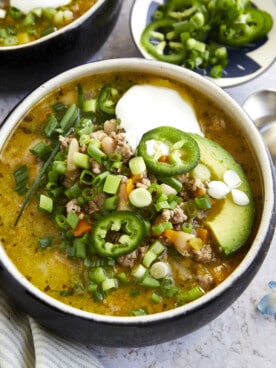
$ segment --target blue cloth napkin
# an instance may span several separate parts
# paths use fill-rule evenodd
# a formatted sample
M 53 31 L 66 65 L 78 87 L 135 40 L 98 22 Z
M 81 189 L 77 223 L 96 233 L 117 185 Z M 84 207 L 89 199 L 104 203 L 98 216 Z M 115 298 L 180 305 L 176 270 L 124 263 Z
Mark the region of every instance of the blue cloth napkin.
M 103 366 L 87 347 L 83 345 L 58 336 L 39 325 L 36 321 L 17 310 L 11 301 L 10 301 L 0 289 L 0 368 L 89 368 L 103 368 Z

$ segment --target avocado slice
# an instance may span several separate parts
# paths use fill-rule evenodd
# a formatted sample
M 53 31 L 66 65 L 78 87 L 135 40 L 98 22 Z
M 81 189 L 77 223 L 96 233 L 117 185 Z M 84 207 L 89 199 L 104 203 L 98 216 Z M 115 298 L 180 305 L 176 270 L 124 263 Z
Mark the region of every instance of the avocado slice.
M 216 180 L 223 181 L 223 176 L 226 170 L 234 170 L 239 176 L 241 180 L 241 185 L 237 188 L 248 196 L 250 204 L 243 206 L 235 204 L 230 193 L 224 198 L 216 202 L 218 202 L 210 211 L 205 221 L 206 225 L 208 226 L 217 242 L 218 245 L 226 256 L 243 246 L 248 238 L 252 228 L 254 217 L 254 205 L 252 192 L 248 181 L 242 168 L 235 160 L 231 154 L 214 141 L 196 134 L 191 134 L 198 144 L 200 151 L 200 162 L 206 166 L 211 171 L 211 180 Z

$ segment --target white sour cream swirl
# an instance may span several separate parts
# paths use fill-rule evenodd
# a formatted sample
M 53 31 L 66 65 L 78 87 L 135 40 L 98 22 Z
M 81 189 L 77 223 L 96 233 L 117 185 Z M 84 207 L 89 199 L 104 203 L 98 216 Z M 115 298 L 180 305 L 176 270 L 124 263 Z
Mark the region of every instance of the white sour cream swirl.
M 125 94 L 121 97 L 116 106 L 116 115 L 121 121 L 121 125 L 126 131 L 126 136 L 129 143 L 135 150 L 143 134 L 148 131 L 162 125 L 171 126 L 187 132 L 197 133 L 202 135 L 202 133 L 193 108 L 191 104 L 182 97 L 177 91 L 172 88 L 160 86 L 146 85 L 136 85 L 127 90 Z
M 72 1 L 70 0 L 21 0 L 10 0 L 10 6 L 17 8 L 25 14 L 26 14 L 35 8 L 44 8 L 49 7 L 56 8 L 67 5 Z

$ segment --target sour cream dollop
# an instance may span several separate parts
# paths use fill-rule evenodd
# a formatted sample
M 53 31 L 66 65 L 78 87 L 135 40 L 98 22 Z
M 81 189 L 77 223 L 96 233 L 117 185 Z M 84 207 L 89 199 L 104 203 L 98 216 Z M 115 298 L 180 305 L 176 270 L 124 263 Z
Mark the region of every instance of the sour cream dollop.
M 73 0 L 46 0 L 48 1 L 42 0 L 10 0 L 10 6 L 15 7 L 21 11 L 26 14 L 30 11 L 35 8 L 42 8 L 49 7 L 56 8 L 67 5 Z
M 195 112 L 189 101 L 185 99 L 178 91 L 172 88 L 161 86 L 146 85 L 136 85 L 127 90 L 125 94 L 121 97 L 116 106 L 116 115 L 121 121 L 121 125 L 126 131 L 126 137 L 130 145 L 135 149 L 144 133 L 159 126 L 168 125 L 182 130 L 188 132 L 202 134 Z

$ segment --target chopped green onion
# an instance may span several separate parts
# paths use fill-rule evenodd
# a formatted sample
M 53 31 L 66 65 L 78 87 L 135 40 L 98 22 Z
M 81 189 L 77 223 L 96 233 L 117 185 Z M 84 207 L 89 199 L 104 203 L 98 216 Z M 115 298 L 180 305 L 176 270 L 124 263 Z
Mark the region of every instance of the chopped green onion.
M 81 195 L 85 201 L 93 200 L 95 197 L 95 190 L 94 192 L 93 188 L 87 187 L 83 189 Z
M 58 125 L 58 123 L 57 119 L 54 114 L 51 114 L 48 119 L 46 124 L 43 130 L 44 133 L 46 137 L 50 138 L 53 134 Z
M 192 233 L 193 229 L 193 227 L 192 223 L 186 222 L 181 225 L 181 230 L 187 233 Z
M 16 186 L 15 187 L 15 191 L 20 195 L 22 195 L 28 191 L 28 187 L 27 184 L 29 176 L 27 165 L 22 165 L 13 172 L 15 173 L 13 173 Z
M 54 241 L 53 237 L 42 237 L 44 238 L 39 238 L 38 241 L 39 245 L 41 249 L 44 249 L 53 245 L 53 239 Z
M 83 111 L 86 112 L 96 112 L 96 99 L 90 99 L 88 100 L 84 100 L 82 104 Z
M 161 235 L 164 231 L 168 229 L 172 229 L 173 227 L 172 223 L 168 222 L 161 222 L 157 224 L 152 226 L 151 229 L 153 233 L 157 235 Z
M 93 292 L 97 290 L 98 286 L 96 283 L 91 282 L 91 283 L 88 284 L 87 289 L 88 292 Z
M 198 209 L 203 210 L 209 209 L 212 208 L 211 200 L 210 199 L 209 195 L 205 194 L 207 195 L 205 195 L 198 197 L 195 198 L 194 201 Z
M 88 185 L 91 185 L 93 181 L 94 175 L 91 171 L 84 169 L 86 170 L 82 170 L 80 177 L 80 183 Z
M 50 155 L 52 151 L 52 150 L 44 141 L 40 141 L 40 142 L 36 144 L 36 145 L 29 149 L 29 151 L 35 155 L 37 157 L 43 161 L 46 161 Z
M 197 215 L 198 211 L 196 204 L 195 205 L 194 201 L 190 201 L 186 203 L 184 207 L 184 210 L 188 217 L 191 218 L 195 217 Z
M 95 302 L 97 302 L 102 301 L 105 297 L 105 296 L 104 292 L 101 292 L 101 291 L 97 289 L 97 291 L 96 289 L 93 293 L 93 298 Z
M 39 208 L 46 211 L 50 213 L 53 211 L 53 200 L 49 197 L 41 193 L 39 203 Z
M 76 198 L 82 194 L 82 190 L 79 185 L 80 184 L 76 183 L 74 184 L 69 188 L 65 191 L 66 196 L 71 199 L 74 198 Z
M 186 291 L 180 291 L 176 296 L 177 303 L 181 305 L 192 301 L 204 295 L 204 291 L 198 286 L 196 286 L 191 289 Z
M 146 274 L 147 270 L 143 265 L 139 264 L 135 266 L 131 271 L 131 275 L 138 279 L 142 278 Z
M 87 145 L 90 141 L 90 136 L 87 134 L 82 134 L 79 138 L 79 142 L 80 146 L 82 146 Z
M 68 224 L 65 216 L 61 214 L 57 214 L 59 215 L 56 215 L 55 220 L 58 226 L 62 229 L 68 229 Z
M 169 298 L 173 297 L 177 292 L 178 294 L 179 289 L 175 286 L 173 280 L 170 278 L 163 278 L 161 282 L 160 288 L 162 292 L 162 294 L 166 295 Z
M 129 296 L 131 297 L 135 297 L 139 295 L 140 295 L 140 290 L 136 289 L 131 290 L 129 292 Z
M 146 276 L 142 281 L 140 284 L 141 285 L 145 287 L 154 288 L 158 288 L 160 286 L 160 282 L 154 278 L 150 276 Z
M 87 118 L 81 118 L 78 125 L 76 129 L 76 133 L 80 136 L 85 135 L 89 135 L 94 130 L 94 126 L 92 120 Z
M 122 155 L 120 153 L 114 152 L 112 153 L 108 156 L 109 160 L 116 162 L 118 162 L 122 160 Z
M 143 260 L 143 265 L 146 267 L 148 267 L 157 259 L 158 255 L 151 250 L 149 248 L 145 254 Z
M 67 214 L 67 218 L 66 220 L 69 226 L 73 229 L 75 229 L 79 222 L 79 220 L 80 220 L 78 215 L 74 212 L 69 212 L 68 216 Z
M 105 181 L 107 176 L 111 174 L 110 173 L 109 171 L 106 171 L 94 177 L 92 184 L 94 186 L 99 188 L 100 187 L 104 184 Z
M 119 176 L 113 175 L 111 174 L 106 176 L 103 188 L 103 192 L 110 194 L 116 194 L 118 191 L 120 185 L 121 179 L 121 177 Z
M 57 173 L 62 175 L 65 174 L 65 173 L 67 169 L 66 162 L 64 161 L 54 161 L 52 165 L 53 171 L 57 172 Z
M 152 196 L 150 192 L 145 188 L 137 188 L 133 190 L 132 190 L 130 194 L 129 195 L 129 199 L 132 205 L 139 208 L 146 207 L 150 205 L 152 201 Z
M 165 246 L 158 240 L 157 240 L 150 246 L 149 250 L 152 250 L 155 254 L 160 255 L 162 254 L 165 249 Z
M 170 273 L 170 267 L 168 263 L 161 261 L 151 264 L 153 265 L 150 268 L 150 273 L 154 278 L 159 279 L 163 278 L 169 275 Z
M 87 153 L 95 160 L 100 163 L 107 158 L 107 156 L 94 142 L 89 143 L 89 144 L 87 148 Z
M 58 101 L 60 102 L 57 102 L 52 105 L 52 109 L 57 113 L 59 114 L 63 114 L 63 115 L 65 114 L 67 110 L 67 106 L 63 103 L 65 102 Z
M 59 295 L 63 297 L 67 297 L 72 295 L 72 291 L 68 290 L 63 290 L 59 292 Z
M 122 170 L 123 166 L 123 162 L 119 161 L 115 162 L 113 162 L 110 168 L 111 171 L 116 173 L 120 173 Z
M 18 19 L 22 16 L 22 12 L 18 9 L 15 7 L 10 6 L 9 9 L 9 14 L 11 17 L 12 18 L 16 20 L 17 19 Z
M 170 205 L 168 201 L 167 200 L 161 201 L 157 200 L 159 201 L 155 204 L 155 207 L 156 211 L 160 212 L 161 211 L 164 209 L 170 209 L 171 206 Z
M 105 268 L 100 267 L 96 267 L 89 270 L 89 279 L 97 284 L 102 283 L 106 278 L 106 273 L 104 269 Z
M 103 205 L 104 210 L 108 211 L 112 211 L 117 209 L 118 205 L 119 199 L 117 195 L 116 195 L 109 197 L 105 198 Z
M 165 246 L 159 241 L 157 240 L 152 244 L 146 252 L 143 259 L 143 265 L 146 267 L 150 267 L 151 264 L 157 259 L 159 255 L 161 255 L 164 250 L 165 250 Z
M 138 309 L 134 309 L 129 313 L 134 316 L 138 316 L 147 315 L 148 313 L 146 309 L 147 308 L 136 308 Z
M 180 180 L 177 179 L 172 176 L 171 177 L 161 178 L 160 181 L 161 179 L 163 183 L 168 185 L 176 190 L 177 194 L 178 193 L 183 189 L 183 185 Z
M 22 22 L 22 24 L 26 27 L 35 25 L 35 18 L 34 13 L 33 15 L 30 11 L 25 17 Z
M 125 272 L 121 272 L 118 274 L 117 275 L 118 280 L 124 283 L 130 282 L 129 281 L 129 279 L 126 273 Z
M 75 255 L 76 257 L 84 259 L 86 258 L 86 245 L 82 238 L 76 238 L 74 239 Z
M 107 278 L 102 282 L 101 287 L 102 285 L 102 290 L 105 292 L 111 289 L 116 288 L 118 287 L 118 283 L 116 279 L 114 278 Z
M 64 132 L 67 132 L 74 124 L 78 116 L 79 112 L 79 111 L 78 107 L 74 104 L 72 104 L 68 109 L 64 115 L 61 121 L 60 120 L 60 125 Z
M 73 157 L 73 162 L 75 165 L 76 166 L 85 169 L 89 169 L 90 167 L 90 160 L 89 156 L 83 153 L 79 152 L 74 152 Z
M 114 266 L 116 261 L 112 258 L 99 258 L 101 259 L 89 260 L 88 266 L 93 268 L 94 267 L 101 267 Z
M 151 296 L 151 301 L 158 304 L 162 302 L 162 297 L 156 293 L 153 293 Z
M 41 32 L 41 36 L 43 37 L 56 31 L 57 29 L 56 27 L 52 26 L 51 26 L 47 28 L 42 31 Z
M 129 160 L 129 166 L 130 170 L 133 175 L 139 175 L 146 171 L 146 165 L 144 161 L 143 157 L 139 156 L 136 157 L 134 157 Z

